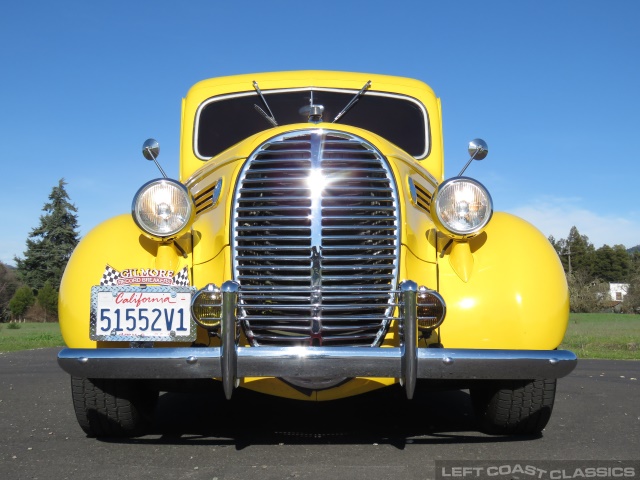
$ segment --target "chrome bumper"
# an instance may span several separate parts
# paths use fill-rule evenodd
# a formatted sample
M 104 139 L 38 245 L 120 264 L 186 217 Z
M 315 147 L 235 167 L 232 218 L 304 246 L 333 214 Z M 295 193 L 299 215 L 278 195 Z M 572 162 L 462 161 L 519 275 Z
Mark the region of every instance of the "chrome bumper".
M 236 345 L 237 325 L 235 313 L 237 284 L 228 282 L 223 285 L 223 317 L 221 329 L 222 347 L 156 348 L 63 349 L 58 356 L 58 364 L 72 376 L 95 378 L 150 379 L 188 379 L 221 378 L 226 395 L 229 399 L 240 378 L 249 377 L 325 378 L 380 377 L 398 378 L 404 386 L 408 397 L 412 399 L 417 379 L 460 380 L 559 378 L 567 375 L 576 367 L 577 357 L 570 351 L 450 349 L 436 348 L 416 348 L 417 330 L 415 316 L 416 283 L 404 281 L 403 290 L 405 309 L 403 334 L 404 338 L 403 346 L 395 348 L 335 347 L 241 347 Z

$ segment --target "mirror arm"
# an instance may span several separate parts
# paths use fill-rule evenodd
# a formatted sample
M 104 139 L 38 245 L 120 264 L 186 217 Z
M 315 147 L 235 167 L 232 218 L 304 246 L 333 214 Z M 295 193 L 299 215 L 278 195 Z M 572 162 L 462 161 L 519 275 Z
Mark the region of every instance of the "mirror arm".
M 142 149 L 142 153 L 145 158 L 150 161 L 154 162 L 160 171 L 164 178 L 168 178 L 165 172 L 162 168 L 157 160 L 157 156 L 159 155 L 160 149 L 159 145 L 157 141 L 149 137 L 143 144 Z
M 160 171 L 164 178 L 168 178 L 167 174 L 165 172 L 160 165 L 156 158 L 153 154 L 150 147 L 146 147 L 146 150 L 151 158 L 153 160 L 157 167 Z
M 458 175 L 458 177 L 462 175 L 474 159 L 475 160 L 483 160 L 488 154 L 488 147 L 485 141 L 481 139 L 477 138 L 469 142 L 469 147 L 468 151 L 470 155 L 470 158 Z
M 474 159 L 475 157 L 475 153 L 468 161 L 457 176 L 462 176 L 462 175 Z

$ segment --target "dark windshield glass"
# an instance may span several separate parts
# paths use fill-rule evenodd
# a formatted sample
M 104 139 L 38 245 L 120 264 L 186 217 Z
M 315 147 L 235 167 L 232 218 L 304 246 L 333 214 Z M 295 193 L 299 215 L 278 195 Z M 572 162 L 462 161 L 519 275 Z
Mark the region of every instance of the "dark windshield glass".
M 428 138 L 426 113 L 419 103 L 407 97 L 385 95 L 367 91 L 336 123 L 350 125 L 368 130 L 390 141 L 414 157 L 424 157 L 428 151 Z M 195 153 L 200 159 L 208 159 L 246 138 L 273 126 L 256 110 L 255 104 L 268 113 L 268 109 L 257 93 L 252 93 L 214 98 L 204 103 L 199 112 L 199 117 L 196 122 Z M 311 91 L 295 91 L 263 92 L 270 109 L 279 125 L 307 122 Z M 356 93 L 331 91 L 313 90 L 313 104 L 324 106 L 323 120 L 330 123 L 353 97 Z

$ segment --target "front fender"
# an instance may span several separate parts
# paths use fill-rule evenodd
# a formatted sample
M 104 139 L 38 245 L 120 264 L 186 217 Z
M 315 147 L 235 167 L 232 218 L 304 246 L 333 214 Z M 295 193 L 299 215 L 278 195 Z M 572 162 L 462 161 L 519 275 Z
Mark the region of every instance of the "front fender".
M 136 268 L 159 269 L 178 271 L 187 264 L 186 260 L 179 256 L 171 244 L 161 244 L 143 236 L 129 214 L 124 214 L 106 221 L 94 228 L 83 238 L 74 251 L 68 263 L 61 281 L 59 297 L 59 311 L 60 327 L 65 344 L 73 348 L 96 348 L 96 342 L 89 339 L 91 287 L 99 284 L 108 265 L 119 271 Z
M 447 248 L 444 255 L 439 255 L 439 289 L 447 304 L 447 317 L 440 330 L 442 343 L 448 348 L 518 349 L 529 349 L 536 350 L 557 348 L 561 342 L 567 327 L 569 308 L 569 297 L 565 274 L 557 254 L 545 236 L 528 222 L 509 214 L 496 212 L 484 233 L 470 240 L 467 247 L 463 245 L 454 245 Z

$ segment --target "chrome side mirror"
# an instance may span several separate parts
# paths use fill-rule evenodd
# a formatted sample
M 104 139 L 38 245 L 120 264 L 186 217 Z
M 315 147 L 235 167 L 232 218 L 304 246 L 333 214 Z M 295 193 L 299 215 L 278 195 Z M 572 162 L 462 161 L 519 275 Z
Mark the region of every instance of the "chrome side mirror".
M 488 148 L 487 143 L 483 140 L 478 138 L 471 141 L 469 144 L 468 150 L 469 154 L 473 160 L 482 160 L 487 157 L 488 152 Z
M 159 143 L 154 139 L 149 138 L 143 144 L 142 149 L 142 153 L 145 158 L 150 161 L 154 162 L 164 178 L 168 178 L 166 174 L 158 162 L 157 157 L 159 156 L 160 150 Z
M 154 139 L 150 138 L 143 143 L 142 150 L 143 155 L 147 160 L 151 161 L 155 161 L 159 155 L 160 151 L 159 143 Z
M 468 150 L 470 156 L 469 160 L 460 172 L 458 176 L 462 175 L 474 159 L 475 160 L 483 160 L 488 154 L 488 146 L 486 142 L 482 139 L 476 138 L 469 143 Z

